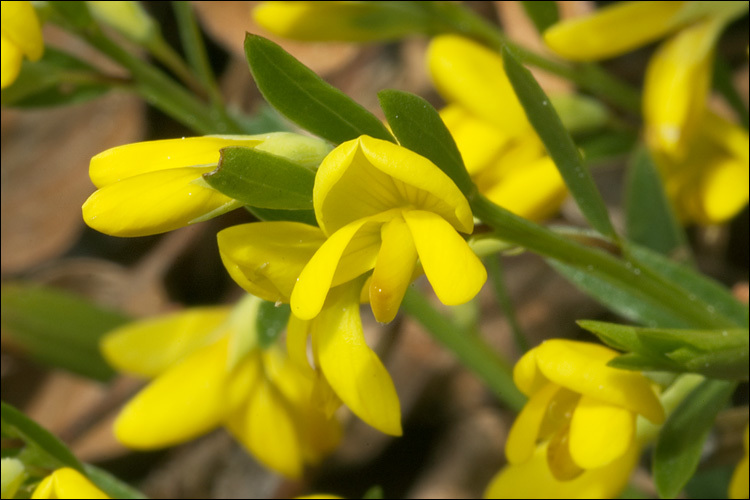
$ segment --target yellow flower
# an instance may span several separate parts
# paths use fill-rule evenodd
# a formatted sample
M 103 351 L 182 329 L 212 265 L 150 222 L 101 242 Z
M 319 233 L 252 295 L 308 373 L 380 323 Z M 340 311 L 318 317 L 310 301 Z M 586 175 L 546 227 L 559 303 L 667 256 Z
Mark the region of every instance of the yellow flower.
M 301 476 L 304 465 L 317 463 L 338 444 L 341 431 L 337 421 L 329 418 L 313 404 L 314 381 L 295 367 L 276 344 L 263 349 L 253 335 L 254 308 L 260 299 L 248 296 L 233 311 L 225 307 L 198 308 L 126 326 L 110 333 L 103 340 L 102 349 L 107 360 L 121 371 L 156 379 L 125 406 L 115 423 L 115 436 L 125 445 L 139 449 L 151 449 L 172 445 L 195 438 L 223 424 L 261 463 L 285 476 L 296 478 Z
M 21 461 L 15 458 L 2 458 L 0 463 L 2 472 L 1 479 L 1 484 L 0 491 L 2 499 L 13 498 L 18 488 L 26 477 L 26 473 L 24 465 Z
M 634 468 L 637 466 L 641 451 L 639 446 L 632 446 L 621 456 L 603 467 L 587 470 L 575 478 L 568 480 L 559 480 L 553 474 L 548 463 L 548 451 L 551 444 L 547 441 L 536 446 L 531 458 L 524 463 L 505 466 L 493 479 L 483 495 L 487 499 L 540 498 L 572 498 L 617 498 L 627 484 Z
M 749 471 L 750 467 L 749 448 L 750 450 L 749 439 L 750 427 L 746 427 L 743 438 L 744 452 L 744 456 L 734 471 L 729 488 L 729 498 L 738 499 L 748 498 L 750 489 L 749 486 Z
M 664 420 L 664 411 L 648 380 L 642 374 L 607 367 L 606 363 L 618 355 L 615 351 L 599 345 L 557 339 L 547 341 L 526 353 L 514 367 L 514 382 L 529 400 L 513 424 L 506 443 L 506 455 L 510 465 L 519 465 L 531 460 L 540 441 L 546 443 L 546 459 L 551 475 L 560 481 L 575 479 L 588 470 L 606 467 L 631 452 L 632 448 L 639 446 L 635 438 L 636 416 L 640 415 L 657 424 Z
M 30 1 L 1 1 L 1 20 L 2 66 L 0 88 L 5 88 L 9 86 L 16 80 L 21 68 L 22 60 L 24 56 L 32 61 L 37 61 L 42 57 L 44 48 L 40 23 L 32 5 Z
M 32 495 L 31 499 L 105 499 L 111 498 L 98 488 L 85 477 L 77 471 L 71 468 L 62 468 L 55 471 L 40 482 Z
M 715 170 L 719 164 L 744 164 L 746 179 L 748 141 L 745 133 L 744 147 L 725 148 L 702 145 L 706 141 L 717 143 L 716 139 L 707 139 L 705 122 L 717 120 L 708 116 L 707 101 L 710 87 L 715 46 L 724 26 L 747 10 L 747 2 L 621 2 L 584 17 L 559 23 L 544 32 L 545 40 L 552 49 L 564 57 L 576 60 L 595 60 L 618 55 L 679 30 L 658 48 L 648 65 L 644 87 L 643 109 L 646 142 L 654 154 L 667 184 L 681 184 L 687 176 L 698 184 L 689 189 L 711 197 L 694 200 L 686 197 L 672 198 L 678 212 L 682 214 L 684 222 L 717 223 L 732 217 L 746 204 L 748 195 L 747 182 L 723 182 L 727 176 L 721 173 L 721 189 L 717 189 Z M 738 129 L 730 133 L 736 137 L 743 133 L 737 125 L 725 123 L 723 129 Z M 721 207 L 717 210 L 695 208 L 695 204 Z M 704 168 L 713 172 L 695 173 Z M 676 174 L 680 180 L 671 179 Z M 701 162 L 694 160 L 700 155 Z
M 480 192 L 496 203 L 521 216 L 538 221 L 551 215 L 558 210 L 567 193 L 566 187 L 556 167 L 528 121 L 505 73 L 501 57 L 496 53 L 471 40 L 455 35 L 444 35 L 433 38 L 428 51 L 428 65 L 436 88 L 449 104 L 439 113 L 454 138 L 468 170 Z
M 401 435 L 399 400 L 389 374 L 375 353 L 365 343 L 359 312 L 359 298 L 363 280 L 354 280 L 334 287 L 330 290 L 320 313 L 313 320 L 301 320 L 291 315 L 287 329 L 287 344 L 290 357 L 296 366 L 314 380 L 320 380 L 316 397 L 330 414 L 342 401 L 363 421 L 387 434 Z M 248 291 L 270 301 L 289 302 L 298 276 L 327 239 L 320 228 L 293 222 L 260 222 L 230 227 L 218 233 L 218 241 L 222 260 L 234 280 Z M 311 339 L 314 368 L 309 365 L 307 350 L 308 335 Z
M 161 233 L 206 220 L 240 207 L 241 203 L 213 189 L 203 181 L 202 175 L 215 169 L 219 160 L 220 149 L 229 146 L 244 146 L 283 156 L 314 169 L 331 149 L 323 141 L 291 133 L 272 133 L 253 136 L 211 136 L 144 142 L 112 148 L 92 158 L 89 171 L 92 182 L 98 189 L 83 205 L 83 218 L 89 226 L 103 233 L 116 236 L 143 236 Z

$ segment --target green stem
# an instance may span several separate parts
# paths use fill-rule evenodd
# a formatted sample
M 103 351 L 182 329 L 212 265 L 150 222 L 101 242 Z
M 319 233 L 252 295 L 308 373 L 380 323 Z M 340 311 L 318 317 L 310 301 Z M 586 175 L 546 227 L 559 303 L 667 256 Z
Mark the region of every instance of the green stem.
M 580 244 L 512 213 L 496 205 L 480 194 L 476 193 L 469 198 L 474 215 L 495 229 L 505 241 L 517 244 L 539 254 L 573 266 L 621 287 L 646 296 L 696 328 L 722 328 L 734 325 L 730 321 L 708 311 L 708 308 L 697 305 L 694 297 L 690 297 L 686 291 L 668 282 L 646 269 L 640 269 L 632 263 L 624 261 L 605 251 Z
M 529 343 L 520 326 L 517 320 L 514 308 L 506 288 L 505 279 L 502 265 L 500 261 L 500 256 L 494 255 L 484 259 L 484 261 L 493 289 L 495 293 L 496 299 L 511 329 L 517 347 L 521 353 L 525 353 L 530 347 Z
M 502 401 L 511 409 L 518 411 L 525 405 L 526 398 L 515 386 L 512 379 L 512 371 L 508 362 L 501 357 L 474 332 L 466 332 L 461 330 L 450 317 L 437 311 L 422 294 L 409 288 L 402 302 L 403 309 L 425 328 L 435 340 L 451 351 L 463 364 L 481 378 L 496 395 Z
M 448 2 L 432 2 L 432 12 L 441 20 L 441 26 L 462 35 L 477 39 L 498 52 L 506 45 L 523 62 L 571 81 L 580 87 L 593 93 L 630 112 L 640 113 L 640 94 L 636 89 L 610 75 L 595 64 L 586 64 L 572 65 L 550 59 L 516 44 L 510 40 L 496 27 L 458 3 Z

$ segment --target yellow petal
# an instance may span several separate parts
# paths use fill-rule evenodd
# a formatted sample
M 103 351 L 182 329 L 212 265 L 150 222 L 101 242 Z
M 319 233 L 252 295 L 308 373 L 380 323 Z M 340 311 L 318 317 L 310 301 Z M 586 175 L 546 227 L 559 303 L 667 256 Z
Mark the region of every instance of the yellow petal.
M 606 363 L 617 355 L 615 351 L 599 345 L 581 342 L 554 339 L 546 341 L 536 348 L 537 367 L 550 381 L 594 399 L 624 408 L 642 415 L 656 424 L 664 421 L 664 411 L 648 380 L 639 373 L 607 367 Z
M 359 290 L 357 282 L 332 289 L 325 306 L 313 323 L 313 342 L 316 347 L 320 368 L 331 386 L 338 396 L 357 416 L 370 425 L 387 434 L 398 436 L 402 433 L 400 419 L 400 403 L 390 376 L 378 357 L 366 344 L 363 333 L 359 310 Z
M 547 442 L 536 447 L 531 459 L 523 463 L 504 467 L 493 479 L 484 494 L 485 498 L 558 498 L 562 499 L 605 498 L 616 498 L 626 486 L 640 455 L 640 450 L 635 446 L 619 459 L 604 467 L 586 471 L 576 478 L 568 481 L 559 481 L 552 474 L 547 461 Z
M 199 182 L 203 174 L 211 171 L 212 167 L 200 168 L 189 167 L 151 172 L 126 179 L 103 187 L 90 196 L 83 206 L 83 218 L 87 225 L 105 234 L 124 237 L 146 236 L 170 231 L 208 218 L 217 216 L 239 207 L 240 203 Z
M 677 27 L 675 16 L 686 2 L 658 1 L 640 1 L 638 2 L 620 2 L 611 6 L 598 10 L 590 15 L 557 23 L 544 32 L 544 40 L 551 49 L 566 59 L 581 61 L 590 61 L 609 58 L 632 50 L 662 37 Z
M 185 311 L 131 323 L 110 332 L 102 339 L 100 347 L 107 361 L 119 371 L 151 378 L 160 374 L 192 353 L 199 348 L 216 339 L 222 332 L 217 330 L 227 319 L 230 311 L 230 307 L 203 307 L 189 309 Z
M 373 274 L 369 284 L 369 299 L 373 313 L 378 322 L 387 323 L 394 319 L 407 288 L 411 281 L 417 259 L 417 252 L 409 229 L 403 218 L 397 217 L 381 227 L 382 242 Z
M 480 191 L 488 198 L 499 205 L 520 216 L 535 221 L 542 220 L 556 213 L 567 196 L 567 188 L 557 168 L 551 158 L 545 156 L 535 161 L 524 164 L 522 168 L 509 173 L 503 179 L 492 186 L 480 187 Z
M 308 262 L 325 240 L 323 233 L 316 227 L 300 223 L 282 221 L 284 222 L 265 222 L 237 225 L 220 231 L 217 236 L 219 249 L 222 260 L 229 273 L 236 282 L 250 293 L 272 302 L 280 301 L 289 302 L 297 278 Z
M 286 340 L 287 350 L 291 361 L 304 373 L 313 378 L 315 375 L 314 371 L 310 365 L 308 358 L 308 339 L 310 331 L 310 320 L 302 320 L 291 314 L 286 329 Z
M 467 200 L 448 176 L 427 159 L 407 149 L 387 141 L 362 136 L 357 139 L 343 143 L 331 152 L 321 164 L 317 172 L 313 194 L 315 212 L 321 229 L 329 235 L 353 221 L 394 209 L 410 207 L 437 213 L 460 231 L 470 233 L 473 228 L 473 217 Z
M 643 113 L 646 126 L 646 137 L 650 147 L 678 159 L 685 156 L 689 143 L 693 140 L 704 113 L 712 76 L 713 60 L 713 48 L 723 24 L 715 19 L 709 19 L 681 31 L 660 47 L 650 61 L 646 74 L 644 86 Z
M 233 415 L 228 423 L 228 428 L 257 459 L 266 466 L 289 478 L 299 478 L 303 470 L 302 453 L 300 447 L 300 437 L 297 431 L 292 407 L 279 391 L 264 377 L 260 377 L 260 383 L 252 390 L 245 409 Z
M 382 222 L 377 215 L 355 221 L 337 231 L 327 239 L 309 261 L 300 274 L 291 296 L 292 312 L 301 319 L 312 319 L 320 312 L 330 288 L 344 282 L 351 280 L 373 268 L 376 260 L 380 241 L 380 226 Z
M 226 371 L 227 349 L 226 338 L 194 353 L 152 382 L 125 406 L 115 422 L 115 434 L 119 441 L 127 446 L 138 449 L 152 449 L 172 445 L 195 438 L 219 425 L 224 419 L 229 408 L 225 390 L 230 372 Z
M 42 57 L 44 47 L 40 23 L 31 2 L 27 1 L 4 1 L 1 5 L 1 11 L 0 22 L 2 37 L 13 45 L 31 61 L 37 61 Z M 5 72 L 5 54 L 3 50 L 3 68 Z
M 21 68 L 23 55 L 19 48 L 3 35 L 0 38 L 1 59 L 0 88 L 5 88 L 11 85 L 17 78 Z
M 484 120 L 477 118 L 464 108 L 458 105 L 452 104 L 440 110 L 440 116 L 453 137 L 469 174 L 473 176 L 489 166 L 497 159 L 511 138 L 499 128 Z
M 626 409 L 598 401 L 586 396 L 582 396 L 573 414 L 570 427 L 570 453 L 576 464 L 585 469 L 593 469 L 607 465 L 621 456 L 633 445 L 635 426 L 635 414 Z
M 71 468 L 65 468 L 58 469 L 44 479 L 37 487 L 33 493 L 31 498 L 36 499 L 106 499 L 110 498 L 79 472 Z
M 549 381 L 540 371 L 537 366 L 536 355 L 537 349 L 531 349 L 524 354 L 519 360 L 514 367 L 513 374 L 513 379 L 515 384 L 521 392 L 530 397 L 535 393 L 547 385 Z
M 505 452 L 509 463 L 514 464 L 523 463 L 530 459 L 534 451 L 541 426 L 551 400 L 561 388 L 554 384 L 546 384 L 531 397 L 515 420 L 508 436 L 505 447 Z
M 750 489 L 749 482 L 750 459 L 748 458 L 749 438 L 750 428 L 746 427 L 743 437 L 744 452 L 745 454 L 735 469 L 730 482 L 728 494 L 729 498 L 734 499 L 740 499 L 747 498 Z
M 515 135 L 531 129 L 524 112 L 505 73 L 502 60 L 499 54 L 469 39 L 456 35 L 443 35 L 433 38 L 428 49 L 428 66 L 436 88 L 447 102 L 457 104 L 466 109 L 473 115 L 493 124 L 508 135 Z
M 568 427 L 565 427 L 555 434 L 549 441 L 547 448 L 547 461 L 552 474 L 558 481 L 570 481 L 580 476 L 585 471 L 579 465 L 575 463 L 570 453 Z
M 403 215 L 413 237 L 414 243 L 426 275 L 439 299 L 446 305 L 455 305 L 464 303 L 472 299 L 480 290 L 487 278 L 487 273 L 482 263 L 455 229 L 442 218 L 431 212 L 415 210 L 404 211 Z

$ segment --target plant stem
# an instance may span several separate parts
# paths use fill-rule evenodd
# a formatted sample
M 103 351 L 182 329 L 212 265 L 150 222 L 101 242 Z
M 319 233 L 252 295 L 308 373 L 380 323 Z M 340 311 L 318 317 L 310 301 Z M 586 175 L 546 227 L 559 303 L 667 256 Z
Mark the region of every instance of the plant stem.
M 404 310 L 425 328 L 435 340 L 448 349 L 468 368 L 481 378 L 484 382 L 495 394 L 501 400 L 512 410 L 519 411 L 525 403 L 526 398 L 515 386 L 512 379 L 512 371 L 508 362 L 501 357 L 474 332 L 466 332 L 461 330 L 450 317 L 436 310 L 422 294 L 412 289 L 408 289 L 401 304 Z
M 503 268 L 498 255 L 493 255 L 483 259 L 498 303 L 511 329 L 517 347 L 521 353 L 525 353 L 530 347 L 529 343 L 520 326 L 517 320 L 514 308 L 506 288 Z

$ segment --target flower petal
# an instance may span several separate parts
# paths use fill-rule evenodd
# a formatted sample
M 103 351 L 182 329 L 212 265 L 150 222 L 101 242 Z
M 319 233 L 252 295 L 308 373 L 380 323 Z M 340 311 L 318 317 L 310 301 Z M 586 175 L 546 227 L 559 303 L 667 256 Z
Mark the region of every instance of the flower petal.
M 151 172 L 126 179 L 103 187 L 90 196 L 83 206 L 83 217 L 87 225 L 103 233 L 115 236 L 130 237 L 151 235 L 170 231 L 210 217 L 214 217 L 239 207 L 240 203 L 199 182 L 202 174 L 210 171 L 211 167 L 203 168 L 187 167 Z
M 623 455 L 633 444 L 635 428 L 635 414 L 629 410 L 598 401 L 586 396 L 582 396 L 573 414 L 571 422 L 569 443 L 571 455 L 576 464 L 585 469 L 593 469 L 605 466 Z
M 330 235 L 353 221 L 394 209 L 405 208 L 416 208 L 437 213 L 460 231 L 470 233 L 473 228 L 473 220 L 468 201 L 451 179 L 429 160 L 407 149 L 387 141 L 362 136 L 357 139 L 343 143 L 331 152 L 321 164 L 317 172 L 313 194 L 315 211 L 320 227 L 326 234 Z
M 359 310 L 359 289 L 356 282 L 350 285 L 341 286 L 331 290 L 326 305 L 315 320 L 313 327 L 313 341 L 316 349 L 321 370 L 338 396 L 357 416 L 370 425 L 387 434 L 398 436 L 402 434 L 400 419 L 400 403 L 390 376 L 378 357 L 366 344 L 362 328 Z
M 664 421 L 664 411 L 648 380 L 639 373 L 607 367 L 606 363 L 618 354 L 614 351 L 600 345 L 557 339 L 546 341 L 536 348 L 536 358 L 539 369 L 550 381 L 594 399 L 624 408 L 642 415 L 656 424 Z
M 21 68 L 23 56 L 21 50 L 3 35 L 0 38 L 1 59 L 0 88 L 5 88 L 11 85 L 17 78 Z
M 201 347 L 217 339 L 217 329 L 228 319 L 230 307 L 201 307 L 150 319 L 135 322 L 109 332 L 102 340 L 100 348 L 108 363 L 119 371 L 151 378 L 157 376 Z
M 646 138 L 650 147 L 678 159 L 684 158 L 689 145 L 693 140 L 704 113 L 711 82 L 713 63 L 713 47 L 723 25 L 721 21 L 712 18 L 682 30 L 659 48 L 655 55 L 651 58 L 646 74 L 644 86 L 643 113 L 646 126 Z
M 381 213 L 374 216 L 359 219 L 338 230 L 323 243 L 301 272 L 291 294 L 290 303 L 294 314 L 301 319 L 312 319 L 320 312 L 330 288 L 355 278 L 371 269 L 375 266 L 380 240 L 380 228 L 384 218 Z
M 534 451 L 541 426 L 551 400 L 561 388 L 554 384 L 547 384 L 539 390 L 531 397 L 515 420 L 508 436 L 505 447 L 505 451 L 509 464 L 520 464 L 530 459 Z
M 553 51 L 567 59 L 579 61 L 591 61 L 608 58 L 624 53 L 658 39 L 678 27 L 676 15 L 686 2 L 660 1 L 639 1 L 635 2 L 622 2 L 596 11 L 590 15 L 557 23 L 544 32 L 544 41 Z
M 417 251 L 426 275 L 439 299 L 446 305 L 455 305 L 464 303 L 472 299 L 480 290 L 487 278 L 487 273 L 482 263 L 455 229 L 440 216 L 432 212 L 416 210 L 404 211 L 403 216 L 409 228 Z
M 12 44 L 30 60 L 35 62 L 43 56 L 44 46 L 40 23 L 31 2 L 27 1 L 10 1 L 3 2 L 0 8 L 2 13 L 0 22 L 2 37 Z M 5 72 L 5 50 L 2 55 L 3 62 L 2 68 Z
M 530 130 L 530 125 L 505 72 L 501 56 L 497 53 L 467 38 L 456 35 L 442 35 L 433 38 L 428 49 L 428 66 L 433 80 L 438 91 L 446 101 L 458 104 L 470 111 L 473 115 L 493 124 L 508 135 L 512 136 Z
M 411 282 L 417 260 L 417 252 L 409 229 L 402 217 L 396 217 L 381 227 L 382 242 L 373 274 L 369 284 L 369 299 L 374 316 L 378 322 L 385 323 L 392 321 L 395 317 L 407 288 Z
M 265 222 L 245 224 L 230 227 L 219 232 L 217 237 L 220 254 L 223 262 L 232 278 L 248 292 L 269 301 L 289 302 L 297 278 L 307 263 L 324 242 L 325 237 L 319 228 L 301 223 L 285 222 Z
M 547 460 L 551 473 L 557 480 L 564 481 L 570 481 L 580 476 L 585 470 L 575 463 L 570 453 L 568 427 L 564 428 L 559 430 L 549 441 L 547 448 Z
M 32 495 L 31 499 L 106 499 L 110 498 L 79 472 L 71 468 L 65 467 L 55 471 L 40 482 Z
M 501 153 L 510 139 L 508 135 L 490 122 L 477 118 L 466 109 L 456 104 L 452 104 L 440 110 L 440 116 L 453 137 L 460 152 L 469 174 L 473 176 L 490 165 Z
M 520 464 L 506 466 L 493 478 L 484 495 L 485 498 L 558 498 L 562 499 L 605 498 L 616 498 L 626 486 L 640 455 L 640 450 L 636 445 L 619 459 L 604 467 L 585 471 L 577 478 L 567 481 L 559 481 L 552 474 L 547 461 L 547 442 L 537 446 L 530 460 Z
M 515 384 L 523 394 L 530 397 L 547 385 L 549 381 L 540 371 L 537 366 L 536 355 L 536 349 L 529 349 L 519 360 L 514 367 L 513 372 L 513 379 Z
M 194 353 L 152 382 L 125 406 L 114 424 L 115 435 L 124 445 L 138 449 L 153 449 L 175 444 L 195 438 L 220 424 L 229 410 L 225 389 L 229 373 L 226 369 L 227 353 L 227 339 L 225 338 Z

